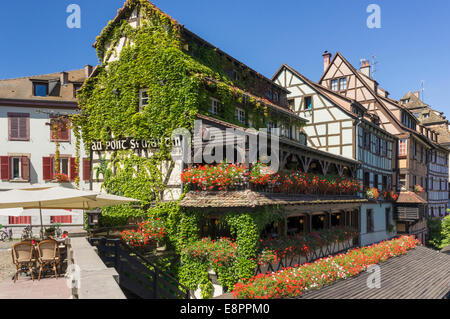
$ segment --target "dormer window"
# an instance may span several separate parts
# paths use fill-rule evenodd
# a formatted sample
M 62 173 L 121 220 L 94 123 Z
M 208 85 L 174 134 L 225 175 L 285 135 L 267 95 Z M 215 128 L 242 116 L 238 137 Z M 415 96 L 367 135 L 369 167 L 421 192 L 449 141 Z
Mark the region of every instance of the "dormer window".
M 279 102 L 279 94 L 276 92 L 274 92 L 273 95 L 273 101 L 275 102 Z
M 74 96 L 75 99 L 76 97 L 77 91 L 81 89 L 82 85 L 83 84 L 73 84 L 74 93 L 73 97 Z
M 33 82 L 33 95 L 35 96 L 44 97 L 48 96 L 48 83 L 44 82 Z

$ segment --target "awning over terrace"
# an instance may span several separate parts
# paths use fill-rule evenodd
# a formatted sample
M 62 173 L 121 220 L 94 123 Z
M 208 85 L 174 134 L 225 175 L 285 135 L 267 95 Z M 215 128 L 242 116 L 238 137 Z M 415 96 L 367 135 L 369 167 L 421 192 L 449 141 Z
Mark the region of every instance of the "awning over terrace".
M 344 280 L 338 282 L 322 288 L 318 290 L 305 293 L 301 298 L 306 299 L 443 299 L 450 296 L 450 255 L 440 253 L 431 249 L 422 246 L 409 251 L 406 255 L 391 259 L 379 265 L 381 272 L 381 287 L 377 288 L 369 289 L 366 282 L 373 273 L 364 272 L 357 277 Z
M 249 207 L 254 208 L 264 206 L 282 205 L 283 206 L 292 205 L 309 207 L 314 206 L 333 205 L 336 209 L 338 204 L 345 204 L 346 208 L 351 208 L 350 206 L 358 207 L 363 203 L 367 202 L 367 199 L 362 199 L 356 196 L 325 196 L 303 195 L 289 195 L 277 193 L 273 193 L 257 192 L 249 190 L 241 191 L 223 191 L 213 192 L 201 191 L 197 192 L 193 191 L 189 192 L 180 203 L 181 207 L 204 208 L 219 208 L 242 207 Z

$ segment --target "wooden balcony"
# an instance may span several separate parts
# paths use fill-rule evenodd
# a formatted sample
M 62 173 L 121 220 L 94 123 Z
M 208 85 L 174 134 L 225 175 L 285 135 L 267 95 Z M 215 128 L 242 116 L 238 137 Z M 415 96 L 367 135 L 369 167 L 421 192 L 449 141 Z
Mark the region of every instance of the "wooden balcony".
M 406 207 L 398 206 L 396 210 L 394 215 L 394 219 L 404 221 L 414 221 L 418 220 L 422 217 L 423 213 L 423 209 L 419 207 Z

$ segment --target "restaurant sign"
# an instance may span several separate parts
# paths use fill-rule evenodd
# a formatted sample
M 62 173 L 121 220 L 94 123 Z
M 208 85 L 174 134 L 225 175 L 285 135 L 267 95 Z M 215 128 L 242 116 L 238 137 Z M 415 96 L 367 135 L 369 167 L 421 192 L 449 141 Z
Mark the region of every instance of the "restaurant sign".
M 134 150 L 159 149 L 164 145 L 168 147 L 180 146 L 180 142 L 178 138 L 173 139 L 171 138 L 151 139 L 147 139 L 123 138 L 125 139 L 106 141 L 107 142 L 99 141 L 93 141 L 91 145 L 91 151 L 98 151 L 102 152 L 107 151 Z

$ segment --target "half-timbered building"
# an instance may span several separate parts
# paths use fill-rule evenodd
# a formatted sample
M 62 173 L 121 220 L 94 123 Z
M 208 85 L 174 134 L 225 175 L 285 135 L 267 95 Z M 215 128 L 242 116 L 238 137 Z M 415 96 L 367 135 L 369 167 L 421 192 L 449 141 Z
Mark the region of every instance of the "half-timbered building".
M 396 137 L 379 127 L 379 117 L 369 113 L 358 101 L 341 95 L 334 91 L 313 82 L 288 65 L 283 65 L 274 76 L 273 80 L 290 91 L 287 98 L 289 106 L 298 115 L 310 121 L 302 128 L 307 136 L 308 146 L 359 161 L 361 164 L 357 171 L 357 178 L 363 187 L 359 197 L 365 198 L 366 191 L 370 188 L 377 188 L 382 196 L 386 194 L 386 201 L 383 197 L 361 205 L 361 227 L 360 231 L 362 244 L 367 244 L 383 240 L 393 235 L 393 204 L 388 194 L 394 189 L 396 155 L 394 148 L 396 144 Z
M 428 181 L 425 185 L 428 196 L 428 215 L 434 217 L 442 217 L 447 215 L 449 194 L 448 181 L 449 171 L 448 167 L 450 143 L 450 133 L 448 127 L 448 121 L 442 112 L 437 111 L 433 109 L 427 104 L 422 101 L 419 96 L 419 91 L 409 92 L 400 99 L 400 103 L 410 110 L 419 121 L 422 126 L 421 130 L 434 141 L 434 147 L 426 154 L 428 166 Z
M 381 88 L 378 83 L 371 76 L 371 67 L 369 61 L 363 61 L 360 71 L 353 67 L 338 51 L 332 60 L 330 52 L 324 52 L 324 73 L 320 79 L 319 84 L 347 98 L 357 100 L 371 114 L 378 117 L 380 127 L 399 139 L 398 145 L 396 149 L 398 153 L 398 184 L 405 194 L 416 191 L 417 195 L 424 201 L 418 201 L 411 198 L 405 201 L 408 196 L 400 196 L 397 202 L 397 207 L 394 215 L 397 221 L 397 232 L 402 233 L 408 233 L 415 234 L 424 242 L 427 231 L 426 219 L 428 214 L 426 210 L 427 196 L 426 191 L 419 192 L 426 185 L 428 176 L 428 167 L 426 154 L 432 150 L 435 142 L 430 136 L 426 136 L 423 132 L 417 118 L 409 110 L 394 99 L 389 98 L 389 92 Z M 413 208 L 409 207 L 412 201 L 417 205 Z

